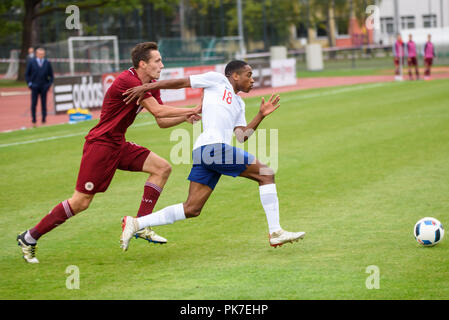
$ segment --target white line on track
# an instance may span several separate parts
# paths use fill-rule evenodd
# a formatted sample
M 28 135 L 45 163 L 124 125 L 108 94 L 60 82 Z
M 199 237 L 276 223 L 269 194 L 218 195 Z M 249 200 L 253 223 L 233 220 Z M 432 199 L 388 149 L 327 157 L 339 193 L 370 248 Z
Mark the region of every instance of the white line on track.
M 26 95 L 28 95 L 30 94 L 29 91 L 1 91 L 0 94 L 0 96 L 8 97 L 11 96 Z

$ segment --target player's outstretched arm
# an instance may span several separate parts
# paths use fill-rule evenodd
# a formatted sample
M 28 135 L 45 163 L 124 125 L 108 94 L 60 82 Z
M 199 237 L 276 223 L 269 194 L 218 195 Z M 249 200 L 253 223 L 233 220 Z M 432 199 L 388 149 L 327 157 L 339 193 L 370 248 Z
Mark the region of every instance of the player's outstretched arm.
M 196 106 L 195 111 L 198 113 L 183 116 L 173 117 L 155 117 L 157 123 L 160 128 L 167 128 L 172 127 L 184 122 L 189 122 L 187 123 L 193 124 L 202 119 L 203 118 L 199 115 L 202 111 L 202 107 L 204 94 L 203 90 L 201 96 L 200 104 Z
M 164 105 L 160 105 L 154 97 L 150 97 L 142 101 L 141 105 L 151 113 L 156 118 L 167 118 L 184 117 L 188 116 L 197 115 L 201 113 L 202 108 L 201 104 L 193 108 L 181 108 Z
M 156 118 L 157 125 L 161 128 L 169 128 L 177 125 L 181 123 L 186 122 L 193 124 L 198 121 L 201 120 L 201 116 L 197 114 L 193 114 L 195 115 L 166 118 Z
M 136 99 L 138 99 L 137 104 L 140 106 L 141 100 L 146 92 L 151 90 L 166 89 L 178 89 L 191 87 L 190 82 L 190 78 L 189 77 L 185 78 L 164 80 L 148 83 L 128 89 L 122 94 L 125 96 L 124 101 L 127 104 Z
M 264 118 L 273 112 L 280 107 L 280 98 L 278 94 L 275 98 L 275 94 L 274 93 L 266 103 L 264 96 L 262 98 L 261 103 L 259 111 L 249 124 L 245 127 L 241 126 L 234 128 L 234 132 L 238 141 L 241 143 L 245 142 L 255 131 Z

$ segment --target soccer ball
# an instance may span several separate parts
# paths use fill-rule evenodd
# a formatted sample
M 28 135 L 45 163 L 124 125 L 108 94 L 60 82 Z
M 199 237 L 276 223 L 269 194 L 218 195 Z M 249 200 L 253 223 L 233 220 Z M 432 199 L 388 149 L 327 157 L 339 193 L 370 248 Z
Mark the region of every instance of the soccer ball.
M 432 246 L 437 244 L 443 239 L 444 235 L 444 230 L 443 226 L 440 221 L 434 218 L 430 217 L 425 217 L 418 221 L 415 225 L 414 230 L 414 234 L 415 238 L 421 245 L 426 246 Z

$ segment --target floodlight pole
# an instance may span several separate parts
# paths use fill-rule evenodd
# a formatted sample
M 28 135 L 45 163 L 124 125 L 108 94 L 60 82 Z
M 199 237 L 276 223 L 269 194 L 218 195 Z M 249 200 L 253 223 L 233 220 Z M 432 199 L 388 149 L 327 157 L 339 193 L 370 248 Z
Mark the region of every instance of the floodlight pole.
M 399 7 L 398 0 L 394 0 L 394 7 L 395 25 L 396 35 L 400 34 L 400 30 L 399 13 Z M 403 71 L 404 55 L 405 53 L 403 49 L 402 51 L 402 56 L 399 57 L 399 61 L 400 67 L 399 65 L 400 74 L 401 79 L 403 76 Z
M 68 42 L 68 51 L 69 57 L 70 75 L 74 76 L 74 63 L 73 46 L 73 41 L 72 43 L 73 38 L 71 37 L 69 37 Z
M 179 8 L 180 26 L 180 31 L 181 39 L 183 40 L 187 38 L 186 34 L 185 25 L 185 5 L 184 0 L 180 0 L 179 4 Z
M 398 0 L 394 0 L 394 10 L 395 28 L 396 33 L 397 35 L 400 31 L 399 13 L 399 7 Z
M 240 50 L 241 60 L 246 54 L 246 50 L 244 42 L 243 22 L 242 11 L 242 4 L 241 0 L 237 0 L 237 6 L 238 24 L 238 28 L 239 40 Z

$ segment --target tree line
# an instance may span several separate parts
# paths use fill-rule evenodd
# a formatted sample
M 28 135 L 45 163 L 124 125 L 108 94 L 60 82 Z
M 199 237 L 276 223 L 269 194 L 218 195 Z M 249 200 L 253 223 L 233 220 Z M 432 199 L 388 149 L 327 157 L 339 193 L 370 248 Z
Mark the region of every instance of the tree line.
M 238 32 L 238 25 L 236 0 L 85 0 L 74 2 L 70 0 L 1 0 L 0 5 L 0 39 L 12 34 L 20 34 L 20 60 L 25 61 L 28 48 L 40 44 L 44 34 L 56 41 L 63 40 L 72 35 L 78 35 L 76 30 L 64 30 L 65 11 L 68 6 L 74 4 L 80 9 L 84 35 L 102 35 L 103 32 L 110 33 L 114 26 L 120 25 L 118 20 L 122 19 L 120 26 L 128 26 L 129 30 L 123 36 L 132 38 L 136 33 L 141 38 L 157 41 L 162 36 L 184 37 L 207 36 L 235 36 Z M 287 42 L 293 28 L 302 32 L 305 38 L 309 38 L 311 32 L 317 28 L 326 29 L 330 44 L 335 44 L 335 33 L 339 23 L 346 27 L 351 13 L 361 21 L 364 20 L 366 7 L 375 2 L 363 0 L 242 0 L 243 20 L 245 39 L 257 39 L 263 41 L 267 47 L 275 41 Z M 19 73 L 20 80 L 26 65 L 21 62 Z M 83 22 L 83 17 L 90 14 L 91 18 L 88 23 Z M 109 25 L 109 30 L 99 26 L 100 19 L 104 25 Z M 57 27 L 50 22 L 56 18 L 58 23 Z M 120 27 L 113 30 L 120 33 Z M 41 25 L 42 21 L 46 21 L 46 25 Z M 123 19 L 124 14 L 127 18 Z

